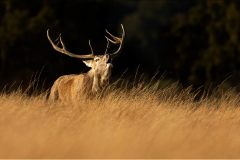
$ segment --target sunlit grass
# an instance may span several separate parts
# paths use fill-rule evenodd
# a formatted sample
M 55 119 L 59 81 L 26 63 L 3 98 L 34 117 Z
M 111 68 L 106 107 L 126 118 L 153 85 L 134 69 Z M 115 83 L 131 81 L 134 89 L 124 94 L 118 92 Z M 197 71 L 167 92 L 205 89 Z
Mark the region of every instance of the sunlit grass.
M 80 98 L 74 102 L 67 104 L 47 102 L 45 94 L 34 96 L 30 96 L 20 91 L 12 93 L 2 93 L 0 97 L 0 158 L 239 158 L 240 154 L 239 150 L 240 146 L 240 97 L 232 90 L 222 93 L 217 93 L 205 98 L 196 98 L 196 93 L 191 93 L 191 88 L 183 89 L 179 89 L 176 84 L 172 84 L 165 87 L 161 87 L 161 81 L 157 82 L 145 83 L 138 82 L 131 86 L 126 83 L 113 84 L 97 97 L 89 99 Z

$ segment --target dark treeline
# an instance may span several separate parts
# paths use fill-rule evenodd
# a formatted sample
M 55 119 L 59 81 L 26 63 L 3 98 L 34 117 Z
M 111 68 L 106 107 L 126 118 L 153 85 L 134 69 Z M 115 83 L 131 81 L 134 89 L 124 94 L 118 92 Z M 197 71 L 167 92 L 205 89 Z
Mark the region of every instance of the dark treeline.
M 81 61 L 60 54 L 53 50 L 46 37 L 46 30 L 50 27 L 50 33 L 52 37 L 56 37 L 61 32 L 68 49 L 74 53 L 85 54 L 90 52 L 87 40 L 91 39 L 94 50 L 98 53 L 104 52 L 106 43 L 105 38 L 105 28 L 115 34 L 119 34 L 121 22 L 125 27 L 126 33 L 125 43 L 120 56 L 114 60 L 114 64 L 113 77 L 117 78 L 127 70 L 126 76 L 133 75 L 137 72 L 142 73 L 149 77 L 153 76 L 157 72 L 167 80 L 178 81 L 184 86 L 192 85 L 197 87 L 201 86 L 216 85 L 224 81 L 230 86 L 237 85 L 240 81 L 240 1 L 235 0 L 151 0 L 69 0 L 69 1 L 63 0 L 0 0 L 0 74 L 1 78 L 0 83 L 1 87 L 6 85 L 17 84 L 27 85 L 33 76 L 40 74 L 39 81 L 40 86 L 47 89 L 57 77 L 64 74 L 69 74 L 87 71 L 88 69 Z

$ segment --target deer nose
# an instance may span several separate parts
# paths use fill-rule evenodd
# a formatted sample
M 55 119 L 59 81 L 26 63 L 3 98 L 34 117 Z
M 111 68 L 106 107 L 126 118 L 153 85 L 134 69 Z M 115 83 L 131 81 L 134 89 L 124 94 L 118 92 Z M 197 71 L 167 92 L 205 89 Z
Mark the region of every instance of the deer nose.
M 110 63 L 108 63 L 107 66 L 108 69 L 112 69 L 113 67 L 114 66 Z

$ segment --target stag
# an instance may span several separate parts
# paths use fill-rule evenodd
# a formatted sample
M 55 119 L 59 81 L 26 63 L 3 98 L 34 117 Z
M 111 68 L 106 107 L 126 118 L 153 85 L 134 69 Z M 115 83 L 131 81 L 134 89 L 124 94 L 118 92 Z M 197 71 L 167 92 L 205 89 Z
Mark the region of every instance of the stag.
M 90 67 L 90 70 L 86 73 L 68 75 L 64 75 L 58 78 L 54 83 L 50 91 L 49 99 L 52 100 L 70 101 L 75 99 L 79 97 L 79 95 L 89 95 L 89 94 L 93 95 L 100 91 L 103 87 L 107 85 L 109 78 L 111 74 L 111 70 L 113 66 L 111 63 L 111 59 L 115 57 L 119 52 L 121 50 L 125 34 L 124 28 L 122 24 L 121 25 L 122 33 L 120 38 L 111 34 L 108 30 L 106 30 L 107 36 L 105 36 L 107 43 L 106 48 L 104 54 L 94 54 L 91 43 L 89 39 L 89 44 L 91 52 L 90 54 L 81 55 L 72 53 L 67 50 L 65 44 L 64 44 L 60 33 L 57 39 L 56 45 L 52 40 L 49 35 L 49 28 L 47 31 L 47 37 L 54 50 L 58 52 L 74 58 L 79 58 L 84 62 L 86 66 Z M 109 48 L 109 43 L 111 43 L 119 46 L 114 52 L 110 53 L 108 52 Z

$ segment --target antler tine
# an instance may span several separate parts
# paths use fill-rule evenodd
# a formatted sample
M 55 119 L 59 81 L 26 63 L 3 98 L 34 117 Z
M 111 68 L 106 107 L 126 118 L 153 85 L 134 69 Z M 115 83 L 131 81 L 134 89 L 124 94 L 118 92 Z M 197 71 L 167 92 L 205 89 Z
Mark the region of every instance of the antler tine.
M 61 33 L 60 35 L 60 39 L 59 37 L 60 41 L 60 42 L 64 50 L 66 50 L 66 47 L 62 40 Z
M 93 54 L 92 47 L 91 49 L 92 53 L 91 54 L 83 55 L 78 55 L 70 52 L 66 50 L 66 47 L 62 40 L 61 35 L 61 33 L 57 39 L 59 39 L 61 44 L 63 48 L 58 47 L 51 39 L 49 35 L 49 29 L 47 29 L 47 37 L 50 43 L 55 50 L 59 52 L 69 56 L 71 57 L 83 59 L 92 59 L 96 56 Z
M 121 23 L 122 33 L 121 37 L 117 37 L 113 35 L 106 29 L 106 33 L 113 39 L 108 38 L 110 37 L 105 36 L 109 44 L 109 41 L 114 44 L 119 44 L 119 48 L 114 52 L 109 55 L 114 55 L 118 53 L 120 50 L 122 46 L 125 35 L 125 31 L 123 26 Z
M 109 48 L 109 38 L 108 38 L 105 36 L 107 40 L 107 44 L 106 49 L 104 54 L 107 54 L 107 52 Z
M 93 49 L 91 45 L 91 41 L 89 39 L 89 45 L 91 50 L 91 54 L 95 54 L 94 53 Z
M 55 42 L 57 42 L 56 46 L 57 44 L 57 47 L 60 42 L 59 41 L 61 34 L 60 32 L 59 36 L 55 39 Z
M 109 32 L 108 31 L 107 29 L 106 32 L 107 33 L 115 40 L 112 40 L 106 36 L 105 36 L 108 40 L 114 44 L 121 43 L 121 38 L 114 36 Z

